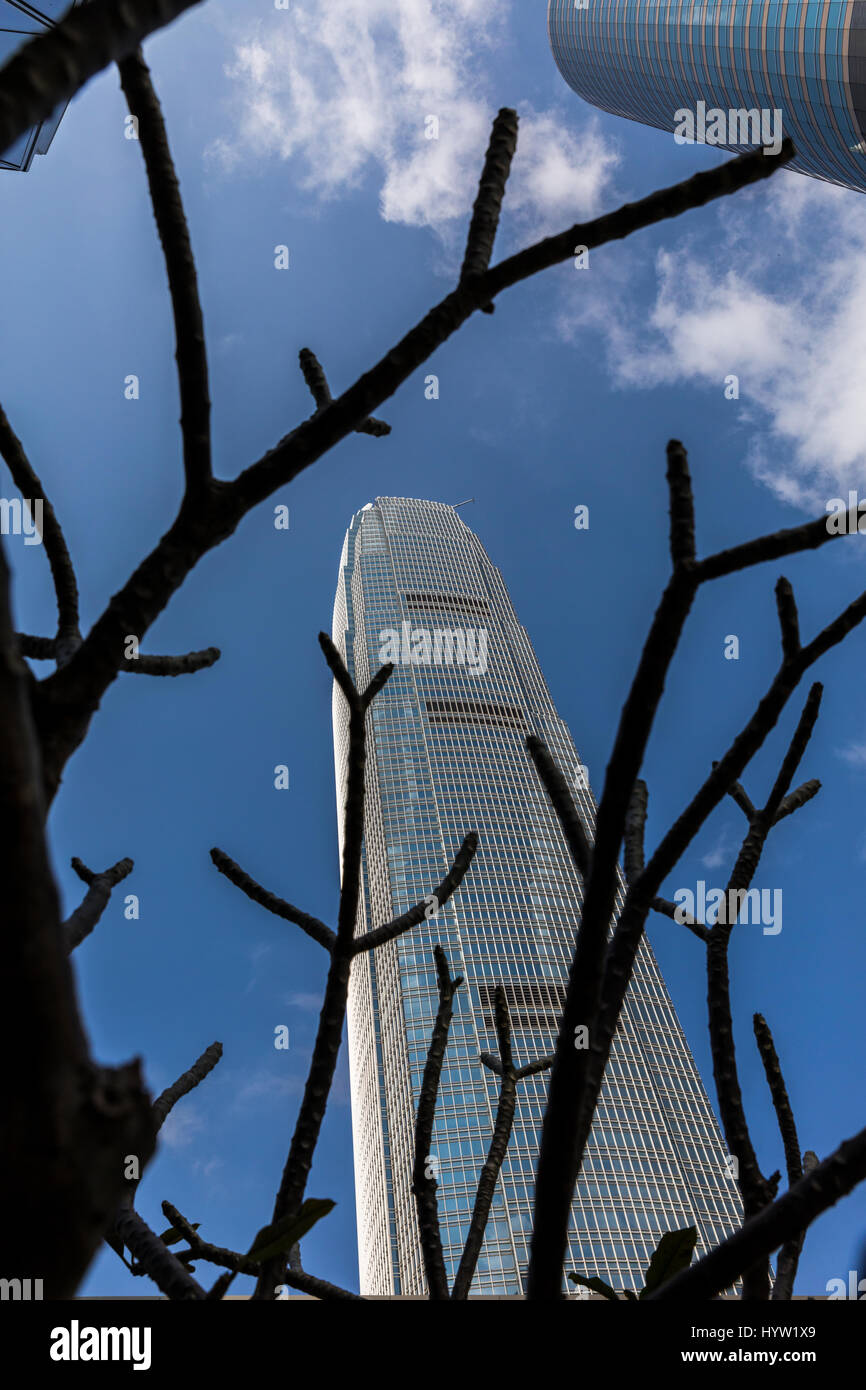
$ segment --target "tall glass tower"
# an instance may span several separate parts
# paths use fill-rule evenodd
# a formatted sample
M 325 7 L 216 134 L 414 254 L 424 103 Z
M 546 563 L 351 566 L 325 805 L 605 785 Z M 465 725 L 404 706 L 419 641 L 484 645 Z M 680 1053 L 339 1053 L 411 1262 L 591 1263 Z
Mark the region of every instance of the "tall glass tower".
M 575 793 L 591 836 L 596 806 L 572 740 L 554 705 L 526 632 L 519 624 L 500 573 L 452 506 L 428 501 L 381 497 L 354 516 L 344 541 L 334 612 L 333 639 L 357 685 L 363 687 L 385 660 L 395 660 L 395 672 L 370 709 L 362 892 L 356 931 L 362 935 L 425 898 L 442 879 L 468 830 L 479 831 L 479 850 L 457 895 L 420 927 L 352 963 L 348 1021 L 361 1291 L 368 1294 L 421 1294 L 426 1292 L 411 1183 L 416 1105 L 437 1002 L 433 946 L 442 943 L 453 974 L 462 974 L 445 1061 L 433 1142 L 446 1269 L 453 1280 L 490 1136 L 497 1095 L 496 1078 L 479 1061 L 480 1051 L 496 1051 L 492 992 L 503 983 L 510 1008 L 517 1066 L 552 1052 L 580 913 L 581 889 L 561 830 L 523 743 L 529 731 L 544 739 L 561 768 L 574 777 Z M 639 1288 L 649 1256 L 663 1231 L 696 1224 L 703 1253 L 741 1224 L 741 1207 L 714 1117 L 650 947 L 642 944 L 571 1213 L 569 1267 L 622 1288 Z M 520 1083 L 515 1123 L 472 1293 L 517 1295 L 525 1290 L 535 1166 L 548 1081 L 543 1073 Z M 334 733 L 338 810 L 343 810 L 349 722 L 343 697 L 334 686 Z
M 39 0 L 39 4 L 32 4 L 27 0 L 0 0 L 0 68 L 28 41 L 52 28 L 72 6 L 82 4 L 85 0 Z M 28 130 L 7 151 L 0 150 L 0 170 L 28 171 L 34 154 L 46 154 L 68 104 L 62 103 L 49 118 Z
M 581 97 L 608 112 L 674 132 L 679 110 L 692 111 L 702 127 L 708 110 L 725 111 L 724 138 L 715 129 L 707 141 L 742 151 L 767 142 L 744 132 L 743 116 L 779 110 L 783 135 L 792 137 L 797 153 L 789 167 L 830 182 L 866 192 L 866 0 L 549 0 L 548 29 L 554 57 L 564 78 Z

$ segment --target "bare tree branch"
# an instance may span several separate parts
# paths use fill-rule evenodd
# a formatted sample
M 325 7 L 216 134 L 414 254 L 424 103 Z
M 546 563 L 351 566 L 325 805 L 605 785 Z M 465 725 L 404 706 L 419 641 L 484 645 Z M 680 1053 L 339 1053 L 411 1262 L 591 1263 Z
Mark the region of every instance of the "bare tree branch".
M 793 1296 L 793 1290 L 800 1257 L 805 1240 L 805 1228 L 799 1235 L 786 1240 L 779 1251 L 776 1263 L 776 1276 L 771 1295 L 772 1301 L 789 1301 Z M 818 1165 L 819 1160 L 813 1151 L 807 1149 L 802 1157 L 802 1170 L 804 1174 L 811 1173 Z
M 349 706 L 349 739 L 346 798 L 343 815 L 343 849 L 340 899 L 336 934 L 330 950 L 330 964 L 309 1073 L 271 1217 L 274 1223 L 300 1210 L 333 1079 L 342 1038 L 353 949 L 353 938 L 359 903 L 364 814 L 364 790 L 366 755 L 366 714 L 369 704 L 391 675 L 391 665 L 380 670 L 363 693 L 357 692 L 343 661 L 328 634 L 319 633 L 319 642 L 328 664 Z M 285 1262 L 275 1259 L 263 1263 L 253 1297 L 258 1300 L 271 1300 Z
M 309 348 L 301 348 L 299 358 L 302 373 L 316 404 L 317 410 L 321 410 L 331 403 L 332 397 L 325 373 L 315 354 Z M 355 432 L 371 435 L 375 437 L 383 437 L 391 433 L 391 426 L 381 420 L 368 417 L 355 426 Z
M 15 633 L 15 639 L 18 645 L 18 651 L 21 656 L 39 660 L 54 660 L 56 656 L 56 638 L 48 638 L 20 633 Z
M 499 1061 L 482 1053 L 482 1059 L 500 1078 L 500 1088 L 492 1138 L 479 1180 L 468 1231 L 451 1294 L 452 1300 L 467 1300 L 482 1247 L 497 1182 L 510 1138 L 515 1114 L 518 1082 L 525 1077 L 539 1073 L 552 1065 L 553 1057 L 542 1058 L 518 1070 L 513 1066 L 510 1019 L 504 988 L 500 985 L 496 988 L 494 998 L 494 1015 L 499 1051 Z
M 606 944 L 617 891 L 617 865 L 628 809 L 668 670 L 696 592 L 695 565 L 682 560 L 674 569 L 653 620 L 620 721 L 597 813 L 591 871 L 585 881 L 580 928 L 571 967 L 544 1119 L 536 1185 L 536 1200 L 528 1288 L 530 1298 L 560 1299 L 568 1217 L 583 1149 L 577 1125 L 587 1086 L 589 1058 L 599 1045 L 593 1034 L 599 1010 Z M 684 545 L 684 499 L 690 490 L 686 452 L 672 440 L 668 456 L 668 479 L 673 535 L 677 532 L 677 554 Z M 569 821 L 564 819 L 560 804 L 545 781 L 577 868 L 582 872 Z M 590 1047 L 582 1051 L 569 1045 L 580 1025 L 589 1029 Z M 645 869 L 629 892 L 635 893 L 648 875 Z
M 783 798 L 779 806 L 774 823 L 778 822 L 798 809 L 816 795 L 821 788 L 821 782 L 817 779 L 811 779 Z
M 416 1118 L 412 1191 L 416 1199 L 422 1255 L 431 1300 L 446 1300 L 449 1295 L 440 1235 L 436 1194 L 438 1184 L 435 1177 L 426 1175 L 431 1160 L 432 1134 L 441 1072 L 453 1010 L 453 995 L 463 981 L 462 977 L 451 978 L 447 958 L 442 947 L 438 944 L 434 949 L 439 997 L 439 1003 L 423 1075 Z
M 735 782 L 728 792 L 731 797 L 743 812 L 749 822 L 755 814 L 755 808 L 744 789 L 739 782 Z M 717 766 L 714 762 L 713 767 Z
M 3 1059 L 4 1124 L 0 1146 L 0 1184 L 9 1197 L 3 1227 L 4 1257 L 10 1269 L 30 1269 L 34 1249 L 39 1251 L 47 1299 L 71 1298 L 100 1241 L 110 1214 L 126 1191 L 122 1155 L 133 1152 L 145 1165 L 154 1149 L 153 1124 L 137 1061 L 114 1069 L 98 1068 L 91 1059 L 79 1014 L 55 884 L 44 835 L 44 804 L 39 752 L 29 709 L 33 677 L 19 655 L 11 621 L 8 569 L 0 540 L 0 879 L 3 885 L 4 954 L 0 983 L 0 1055 Z
M 207 1301 L 221 1301 L 225 1296 L 236 1276 L 235 1271 L 229 1270 L 220 1275 L 206 1294 Z
M 502 107 L 494 121 L 468 233 L 465 255 L 460 275 L 461 282 L 484 273 L 488 269 L 499 221 L 506 186 L 517 145 L 518 125 L 517 111 Z M 484 313 L 494 313 L 494 305 L 490 302 L 480 306 Z
M 191 652 L 181 655 L 155 655 L 141 654 L 134 660 L 124 661 L 120 669 L 126 673 L 153 676 L 177 676 L 194 673 L 212 666 L 221 656 L 220 648 L 210 647 L 204 650 Z
M 204 1300 L 205 1292 L 176 1256 L 147 1225 L 133 1207 L 124 1205 L 119 1209 L 114 1222 L 114 1234 L 131 1252 L 138 1262 L 165 1295 L 172 1300 Z
M 261 886 L 236 864 L 231 858 L 218 848 L 212 848 L 209 855 L 217 869 L 251 899 L 275 915 L 298 926 L 309 936 L 331 953 L 336 941 L 336 934 L 321 921 L 286 902 Z
M 449 872 L 432 894 L 396 919 L 361 936 L 354 938 L 351 954 L 357 955 L 377 948 L 381 945 L 399 936 L 428 917 L 431 896 L 436 901 L 436 908 L 431 917 L 449 900 L 461 883 L 477 850 L 478 838 L 476 832 L 470 832 L 465 838 Z
M 190 1247 L 186 1253 L 189 1258 L 226 1266 L 233 1276 L 238 1273 L 258 1276 L 261 1269 L 260 1263 L 238 1252 L 211 1244 L 203 1239 L 187 1219 L 169 1201 L 163 1201 L 162 1208 L 164 1214 L 174 1228 L 181 1232 Z M 334 1301 L 367 1301 L 360 1296 L 299 1269 L 290 1268 L 281 1270 L 280 1281 L 323 1300 Z M 214 1287 L 208 1297 L 221 1298 L 231 1280 L 223 1276 Z
M 125 858 L 101 873 L 95 874 L 88 870 L 79 858 L 73 858 L 72 867 L 88 886 L 88 891 L 78 908 L 73 911 L 63 924 L 68 951 L 74 950 L 90 933 L 96 925 L 109 901 L 113 887 L 131 873 L 134 865 L 130 858 Z
M 204 1299 L 207 1295 L 184 1266 L 184 1262 L 146 1225 L 133 1206 L 138 1181 L 134 1179 L 127 1184 L 127 1190 L 105 1234 L 106 1241 L 126 1264 L 122 1249 L 127 1245 L 139 1264 L 132 1272 L 147 1274 L 170 1299 Z M 214 1068 L 222 1057 L 223 1049 L 221 1043 L 215 1042 L 200 1055 L 196 1062 L 156 1099 L 151 1108 L 153 1132 L 158 1132 L 178 1100 L 196 1088 Z M 82 876 L 90 873 L 77 861 Z
M 536 1061 L 526 1064 L 517 1071 L 517 1077 L 518 1081 L 530 1076 L 549 1069 L 553 1065 L 554 1059 L 554 1055 L 552 1054 L 536 1060 Z
M 184 1073 L 154 1101 L 153 1112 L 157 1130 L 161 1127 L 177 1101 L 197 1087 L 213 1069 L 222 1057 L 223 1051 L 221 1042 L 215 1042 L 204 1051 L 191 1068 Z
M 705 943 L 708 938 L 708 932 L 706 926 L 687 914 L 682 914 L 681 920 L 677 918 L 678 909 L 676 904 L 660 897 L 654 897 L 651 903 L 652 909 L 687 927 L 698 939 Z
M 788 659 L 795 658 L 801 649 L 798 613 L 792 587 L 788 579 L 781 577 L 776 586 L 777 606 L 781 632 L 783 655 Z
M 629 888 L 609 949 L 605 945 L 617 887 L 616 865 L 631 789 L 637 776 L 667 670 L 697 587 L 708 578 L 756 563 L 778 550 L 778 537 L 767 537 L 731 552 L 716 570 L 706 561 L 680 565 L 673 574 L 655 616 L 622 714 L 597 816 L 592 871 L 585 889 L 580 931 L 571 970 L 543 1128 L 536 1187 L 535 1224 L 530 1265 L 529 1297 L 559 1299 L 570 1205 L 612 1041 L 647 915 L 663 882 L 714 807 L 726 795 L 774 725 L 805 670 L 866 616 L 866 593 L 853 602 L 807 646 L 784 656 L 777 676 L 749 722 L 682 815 L 669 830 L 642 873 Z M 589 1027 L 590 1047 L 581 1051 L 568 1046 L 576 1026 Z M 784 542 L 793 547 L 821 543 L 808 527 Z M 826 518 L 820 523 L 827 536 Z
M 795 1122 L 781 1068 L 770 1029 L 762 1015 L 756 1013 L 752 1018 L 756 1040 L 770 1091 L 784 1147 L 789 1188 L 795 1185 L 804 1174 Z M 805 1233 L 801 1232 L 796 1239 L 785 1243 L 779 1262 L 771 1296 L 774 1301 L 790 1300 Z
M 62 665 L 80 645 L 79 614 L 79 598 L 76 576 L 64 535 L 52 506 L 20 440 L 13 430 L 4 412 L 0 406 L 0 453 L 6 462 L 14 484 L 31 509 L 36 502 L 42 503 L 41 535 L 52 576 L 58 608 L 58 628 L 49 653 L 46 646 L 49 639 L 29 638 L 21 639 L 31 650 L 22 650 L 22 654 L 41 658 L 51 656 Z
M 139 140 L 145 164 L 152 207 L 164 255 L 175 326 L 177 371 L 181 405 L 181 426 L 187 503 L 192 504 L 212 479 L 208 369 L 203 320 L 198 288 L 196 268 L 179 186 L 159 102 L 140 48 L 118 62 L 121 84 L 130 112 L 137 119 Z
M 697 563 L 699 581 L 703 583 L 737 572 L 754 565 L 811 549 L 816 549 L 833 540 L 837 533 L 828 530 L 826 514 L 811 521 L 742 543 L 705 558 Z M 855 507 L 845 514 L 847 525 L 856 534 L 858 513 Z
M 49 798 L 56 792 L 63 766 L 84 737 L 91 718 L 107 688 L 116 677 L 124 636 L 131 631 L 142 637 L 202 556 L 232 533 L 247 511 L 298 475 L 363 422 L 474 313 L 504 289 L 571 257 L 576 239 L 589 247 L 596 247 L 766 177 L 792 157 L 794 147 L 787 141 L 778 157 L 748 154 L 596 220 L 567 230 L 460 284 L 353 386 L 302 423 L 231 483 L 215 481 L 196 509 L 183 505 L 171 527 L 109 604 L 67 666 L 42 681 L 36 704 L 37 725 L 46 754 L 45 781 Z M 80 14 L 104 7 L 109 0 L 93 0 Z M 810 536 L 801 547 L 819 543 Z M 156 0 L 142 5 L 149 13 Z
M 771 1181 L 762 1175 L 750 1136 L 738 1076 L 731 1007 L 728 962 L 728 942 L 745 893 L 753 879 L 778 810 L 806 748 L 820 707 L 821 687 L 817 682 L 811 689 L 778 775 L 764 807 L 750 816 L 748 829 L 728 882 L 719 915 L 707 938 L 707 971 L 710 1038 L 720 1114 L 729 1151 L 738 1159 L 738 1181 L 747 1220 L 770 1202 L 776 1193 Z M 785 661 L 795 661 L 800 651 L 800 643 L 784 636 L 786 622 L 789 626 L 793 595 L 789 585 L 781 580 L 776 589 Z M 766 1300 L 770 1292 L 769 1264 L 764 1258 L 743 1274 L 743 1299 Z
M 571 855 L 584 881 L 588 879 L 592 867 L 593 851 L 580 815 L 576 807 L 566 780 L 543 741 L 534 734 L 526 737 L 526 746 L 553 805 L 565 833 Z
M 223 1247 L 219 1247 L 203 1239 L 195 1228 L 172 1203 L 166 1200 L 161 1203 L 163 1213 L 173 1229 L 181 1234 L 190 1248 L 185 1253 L 189 1259 L 194 1259 L 225 1266 L 229 1270 L 235 1273 L 258 1274 L 260 1270 L 260 1264 L 242 1253 Z
M 634 784 L 625 819 L 624 836 L 624 862 L 626 882 L 633 882 L 644 869 L 644 840 L 648 803 L 647 784 L 638 778 Z
M 809 1172 L 797 1183 L 700 1260 L 647 1296 L 648 1300 L 670 1301 L 712 1298 L 733 1284 L 742 1272 L 809 1227 L 812 1222 L 866 1178 L 866 1133 L 865 1129 L 841 1144 L 833 1154 Z
M 303 1292 L 325 1301 L 368 1301 L 363 1296 L 347 1290 L 328 1281 L 312 1275 L 305 1271 L 296 1271 L 289 1268 L 283 1272 L 282 1282 Z
M 682 565 L 693 565 L 696 557 L 695 515 L 691 481 L 686 452 L 681 442 L 672 439 L 667 446 L 667 477 L 669 489 L 670 531 L 670 548 L 672 564 L 675 570 Z

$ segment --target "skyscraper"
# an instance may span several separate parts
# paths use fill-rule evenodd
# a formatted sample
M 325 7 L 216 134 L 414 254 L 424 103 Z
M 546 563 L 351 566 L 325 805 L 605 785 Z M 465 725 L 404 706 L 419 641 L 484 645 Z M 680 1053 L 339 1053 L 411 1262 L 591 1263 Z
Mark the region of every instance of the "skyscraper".
M 496 1051 L 492 992 L 503 983 L 510 1008 L 517 1066 L 552 1052 L 579 915 L 582 891 L 561 830 L 523 743 L 527 732 L 538 733 L 568 776 L 591 835 L 596 808 L 577 751 L 555 708 L 527 634 L 518 622 L 501 575 L 453 507 L 435 502 L 381 497 L 355 515 L 344 540 L 334 612 L 333 638 L 359 688 L 389 659 L 396 670 L 370 709 L 362 891 L 356 932 L 367 932 L 425 898 L 443 877 L 468 830 L 478 830 L 479 850 L 457 895 L 421 926 L 352 964 L 348 1022 L 361 1290 L 369 1294 L 421 1294 L 425 1288 L 411 1180 L 416 1106 L 437 1003 L 433 945 L 442 943 L 453 974 L 462 974 L 445 1061 L 433 1143 L 446 1270 L 453 1281 L 491 1131 L 497 1080 L 478 1060 L 480 1051 Z M 639 1288 L 648 1259 L 663 1231 L 696 1224 L 703 1252 L 741 1224 L 741 1209 L 713 1114 L 650 948 L 642 944 L 570 1217 L 570 1267 L 623 1288 Z M 543 1073 L 520 1083 L 515 1127 L 499 1181 L 473 1292 L 517 1295 L 525 1290 L 534 1176 L 547 1083 Z M 338 810 L 343 807 L 349 722 L 344 699 L 334 687 L 334 731 Z
M 674 132 L 682 119 L 679 112 L 691 112 L 708 142 L 743 151 L 767 143 L 759 130 L 762 113 L 766 128 L 777 111 L 782 132 L 793 139 L 797 154 L 790 167 L 817 178 L 866 192 L 866 0 L 669 0 L 549 0 L 548 29 L 554 57 L 566 81 L 581 97 L 608 112 Z M 724 123 L 709 115 L 724 112 Z
M 40 0 L 37 6 L 25 0 L 0 0 L 0 68 L 29 39 L 44 32 L 55 24 L 72 5 L 81 4 L 84 0 Z M 34 154 L 46 154 L 66 109 L 64 102 L 48 119 L 33 127 L 18 139 L 12 147 L 5 151 L 0 150 L 0 170 L 12 170 L 22 172 L 29 170 Z

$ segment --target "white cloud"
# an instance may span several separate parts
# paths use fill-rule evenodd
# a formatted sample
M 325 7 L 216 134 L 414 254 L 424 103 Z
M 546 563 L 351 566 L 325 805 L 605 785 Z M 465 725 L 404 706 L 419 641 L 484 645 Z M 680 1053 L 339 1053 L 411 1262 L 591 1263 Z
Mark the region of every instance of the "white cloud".
M 194 1103 L 185 1099 L 170 1112 L 160 1130 L 159 1137 L 161 1143 L 174 1150 L 188 1147 L 192 1142 L 207 1126 L 204 1116 Z
M 267 968 L 266 964 L 273 951 L 272 943 L 259 942 L 251 946 L 248 950 L 250 965 L 250 976 L 244 990 L 245 995 L 249 993 L 261 980 Z
M 724 865 L 732 865 L 732 856 L 736 843 L 730 826 L 726 825 L 722 830 L 716 842 L 715 846 L 704 855 L 701 860 L 702 865 L 709 870 L 717 869 Z
M 385 220 L 447 233 L 456 218 L 464 222 L 473 200 L 495 109 L 485 75 L 495 42 L 506 34 L 509 6 L 501 0 L 339 0 L 296 0 L 290 13 L 262 22 L 233 41 L 234 57 L 226 70 L 233 84 L 233 131 L 214 140 L 207 153 L 210 162 L 228 168 L 274 158 L 290 161 L 296 183 L 323 200 L 342 195 L 372 173 L 378 178 L 380 211 Z M 579 142 L 552 113 L 537 113 L 514 98 L 521 111 L 519 148 L 507 194 L 508 213 L 523 226 L 550 228 L 595 213 L 618 157 L 613 147 L 599 136 L 590 116 Z M 427 117 L 438 119 L 438 139 L 427 138 Z
M 322 994 L 298 992 L 294 992 L 286 997 L 286 1004 L 306 1012 L 320 1013 L 322 1006 L 323 998 Z
M 218 1185 L 222 1188 L 222 1183 L 214 1180 L 221 1170 L 225 1168 L 225 1161 L 221 1158 L 216 1156 L 207 1160 L 193 1159 L 192 1169 L 205 1180 L 211 1188 Z
M 855 767 L 866 768 L 866 743 L 853 743 L 847 747 L 835 750 L 838 756 L 851 765 Z
M 739 400 L 730 402 L 732 417 L 754 431 L 744 447 L 744 460 L 756 477 L 786 501 L 821 511 L 829 497 L 866 482 L 866 397 L 861 366 L 866 357 L 866 223 L 862 196 L 786 171 L 775 175 L 768 185 L 721 200 L 714 216 L 684 235 L 671 224 L 665 249 L 657 253 L 649 314 L 635 311 L 646 295 L 635 290 L 644 271 L 637 248 L 630 248 L 614 271 L 575 286 L 572 306 L 561 316 L 560 329 L 568 339 L 591 323 L 605 336 L 615 377 L 622 385 L 650 387 L 684 382 L 710 386 L 722 396 L 725 377 L 733 373 L 739 378 Z
M 233 1106 L 240 1107 L 257 1103 L 263 1100 L 272 1100 L 283 1097 L 301 1094 L 304 1088 L 304 1080 L 298 1075 L 281 1076 L 261 1070 L 248 1077 L 233 1097 Z

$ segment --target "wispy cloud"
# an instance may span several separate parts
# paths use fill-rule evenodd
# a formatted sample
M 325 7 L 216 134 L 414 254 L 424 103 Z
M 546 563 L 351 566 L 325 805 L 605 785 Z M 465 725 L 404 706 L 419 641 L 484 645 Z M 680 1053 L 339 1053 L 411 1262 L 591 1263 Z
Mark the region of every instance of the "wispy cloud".
M 173 1150 L 187 1148 L 206 1128 L 206 1118 L 194 1101 L 184 1098 L 169 1114 L 159 1132 L 160 1143 Z
M 495 106 L 488 76 L 492 45 L 506 33 L 510 6 L 502 0 L 340 0 L 295 0 L 289 13 L 275 11 L 251 30 L 246 20 L 226 70 L 232 82 L 231 131 L 215 138 L 205 155 L 211 167 L 259 166 L 271 159 L 288 161 L 297 184 L 324 201 L 343 194 L 371 175 L 378 180 L 380 212 L 386 221 L 433 229 L 446 236 L 455 218 L 464 221 L 473 199 Z M 508 191 L 509 223 L 536 230 L 595 213 L 619 158 L 613 143 L 599 136 L 594 117 L 578 110 L 563 90 L 564 109 L 572 111 L 572 131 L 559 115 L 521 105 L 520 145 Z
M 261 980 L 265 964 L 271 955 L 274 947 L 269 943 L 259 942 L 249 948 L 250 976 L 244 990 L 245 995 L 250 993 Z
M 286 1004 L 306 1012 L 320 1013 L 322 1005 L 322 995 L 314 993 L 295 992 L 286 996 Z
M 284 1097 L 299 1095 L 303 1092 L 304 1078 L 298 1074 L 281 1075 L 261 1069 L 247 1076 L 236 1091 L 232 1103 L 236 1107 L 241 1108 L 259 1103 L 264 1100 L 270 1101 Z
M 835 749 L 836 755 L 854 767 L 866 768 L 866 743 L 853 743 L 846 747 Z
M 731 419 L 751 426 L 743 458 L 755 477 L 784 500 L 819 512 L 831 496 L 866 482 L 866 415 L 863 404 L 862 362 L 866 356 L 866 230 L 862 196 L 783 170 L 766 185 L 723 201 L 699 231 L 677 236 L 673 230 L 654 264 L 655 286 L 644 284 L 647 268 L 636 248 L 629 249 L 611 274 L 581 276 L 560 319 L 561 334 L 570 340 L 588 325 L 595 325 L 606 340 L 615 377 L 624 387 L 653 387 L 686 382 L 713 387 L 722 400 L 726 376 L 738 377 L 739 398 L 730 400 Z M 639 281 L 641 299 L 649 292 L 651 305 L 647 314 L 634 313 Z
M 732 853 L 735 847 L 735 840 L 730 825 L 725 825 L 717 838 L 715 845 L 702 857 L 701 862 L 706 869 L 714 870 L 730 863 Z

